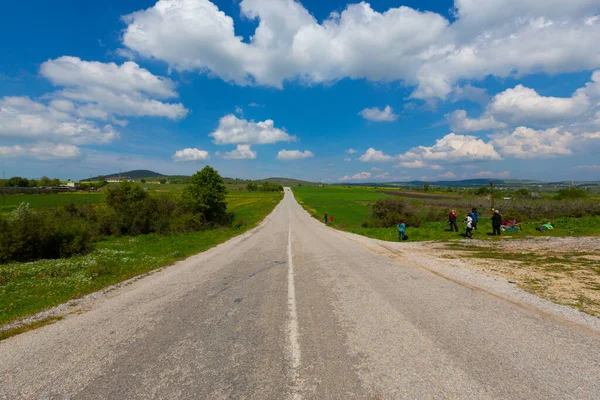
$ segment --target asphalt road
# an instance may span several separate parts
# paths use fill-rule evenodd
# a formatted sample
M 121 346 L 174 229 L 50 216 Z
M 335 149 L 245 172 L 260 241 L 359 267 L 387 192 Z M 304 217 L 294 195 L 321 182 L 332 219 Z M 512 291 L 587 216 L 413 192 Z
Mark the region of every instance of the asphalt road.
M 374 250 L 373 243 L 332 230 L 308 216 L 286 189 L 285 199 L 259 228 L 206 252 L 99 297 L 85 312 L 71 315 L 58 323 L 0 342 L 0 398 L 63 399 L 301 399 L 600 399 L 600 336 L 599 332 L 437 275 Z

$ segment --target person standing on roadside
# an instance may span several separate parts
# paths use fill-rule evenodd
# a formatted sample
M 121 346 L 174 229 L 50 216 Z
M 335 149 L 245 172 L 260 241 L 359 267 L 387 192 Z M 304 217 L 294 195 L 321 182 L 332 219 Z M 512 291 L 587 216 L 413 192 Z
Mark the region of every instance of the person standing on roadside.
M 473 233 L 472 235 L 473 227 L 473 218 L 472 218 L 470 213 L 468 213 L 465 220 L 466 224 L 466 227 L 465 238 L 468 238 L 473 239 Z
M 473 220 L 473 229 L 476 230 L 477 230 L 477 226 L 480 215 L 477 210 L 477 208 L 473 207 L 471 212 L 470 214 Z
M 328 215 L 326 212 L 324 216 L 324 222 L 326 226 L 328 223 Z
M 451 210 L 451 211 L 448 215 L 448 223 L 450 226 L 450 230 L 451 232 L 455 231 L 458 232 L 457 219 L 457 215 L 455 211 L 456 210 Z
M 501 235 L 502 216 L 497 208 L 494 212 L 493 216 L 491 218 L 492 221 L 493 235 Z
M 405 232 L 406 226 L 404 221 L 402 220 L 401 219 L 398 225 L 397 223 L 398 235 L 398 240 L 405 240 Z

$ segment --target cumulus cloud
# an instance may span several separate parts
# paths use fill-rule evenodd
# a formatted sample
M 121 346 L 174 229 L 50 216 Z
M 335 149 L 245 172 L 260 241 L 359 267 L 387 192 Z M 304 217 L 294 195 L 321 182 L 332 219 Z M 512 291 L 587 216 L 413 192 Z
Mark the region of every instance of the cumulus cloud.
M 577 169 L 592 170 L 600 170 L 600 165 L 596 164 L 592 164 L 594 165 L 580 165 L 573 168 Z
M 82 154 L 80 149 L 74 145 L 66 144 L 59 144 L 44 142 L 39 142 L 34 144 L 26 145 L 0 146 L 0 156 L 8 158 L 24 157 L 33 158 L 40 160 L 67 159 L 72 159 L 80 157 Z
M 282 149 L 284 150 L 279 151 L 277 155 L 277 159 L 285 161 L 312 158 L 314 157 L 314 155 L 311 151 L 305 150 L 304 152 L 297 150 L 288 150 Z
M 57 59 L 44 62 L 41 66 L 40 73 L 54 84 L 65 88 L 51 95 L 57 98 L 67 99 L 85 106 L 79 109 L 79 116 L 106 119 L 111 115 L 140 117 L 145 116 L 165 117 L 171 119 L 181 119 L 187 115 L 188 111 L 181 103 L 166 103 L 152 98 L 165 99 L 177 97 L 175 90 L 175 84 L 169 79 L 156 76 L 132 61 L 126 62 L 120 66 L 114 63 L 105 63 L 84 61 L 76 57 L 63 56 Z
M 346 154 L 350 154 L 351 155 L 357 153 L 357 150 L 356 150 L 352 148 L 349 148 L 351 149 L 347 149 L 346 152 L 345 150 Z
M 47 105 L 33 100 L 27 97 L 5 97 L 0 99 L 0 137 L 25 140 L 33 140 L 56 141 L 78 145 L 91 144 L 104 144 L 109 143 L 119 138 L 119 133 L 109 124 L 98 126 L 95 122 L 81 118 L 74 114 L 75 104 L 65 100 L 54 100 Z
M 552 124 L 581 115 L 587 111 L 590 105 L 588 98 L 582 91 L 577 91 L 572 98 L 562 98 L 541 96 L 534 90 L 518 84 L 515 88 L 506 90 L 496 95 L 488 107 L 488 113 L 499 120 L 514 124 L 537 125 L 535 126 Z
M 360 180 L 366 180 L 370 178 L 371 178 L 372 174 L 368 172 L 361 172 L 351 176 L 347 175 L 341 178 L 339 178 L 339 181 Z
M 202 161 L 206 161 L 210 159 L 209 152 L 195 148 L 187 148 L 180 150 L 176 151 L 172 157 L 175 162 L 181 162 Z
M 399 117 L 393 113 L 393 109 L 388 105 L 382 110 L 376 107 L 372 108 L 366 108 L 359 112 L 359 115 L 368 120 L 378 122 L 389 122 L 394 121 Z
M 510 172 L 508 171 L 493 172 L 491 171 L 481 171 L 476 173 L 473 175 L 477 178 L 500 178 L 505 179 L 510 177 Z
M 394 157 L 384 154 L 382 151 L 376 150 L 373 148 L 369 148 L 359 159 L 360 161 L 365 162 L 389 162 L 394 161 Z
M 153 7 L 125 16 L 124 20 L 128 25 L 123 35 L 124 45 L 141 56 L 163 60 L 176 70 L 207 73 L 240 85 L 263 85 L 281 87 L 286 80 L 298 80 L 309 83 L 327 82 L 345 78 L 379 81 L 401 81 L 416 88 L 412 97 L 421 99 L 446 98 L 456 87 L 456 81 L 484 79 L 488 75 L 503 77 L 541 72 L 554 74 L 596 68 L 600 63 L 600 54 L 596 50 L 596 44 L 600 38 L 600 26 L 595 17 L 598 11 L 596 0 L 551 0 L 543 2 L 508 0 L 455 0 L 455 17 L 453 22 L 434 12 L 419 11 L 405 6 L 377 12 L 366 2 L 348 5 L 319 23 L 298 1 L 242 0 L 239 4 L 242 17 L 257 21 L 257 26 L 249 41 L 236 34 L 233 19 L 208 0 L 159 0 Z
M 414 164 L 413 168 L 420 168 L 415 165 L 424 165 L 428 162 L 462 162 L 492 160 L 498 160 L 502 158 L 491 143 L 486 143 L 481 139 L 474 136 L 460 135 L 451 133 L 437 140 L 434 146 L 420 146 L 413 148 L 405 153 L 398 156 L 401 163 L 421 161 L 422 163 Z
M 453 130 L 460 132 L 470 132 L 506 128 L 511 126 L 551 127 L 568 124 L 583 126 L 597 125 L 600 120 L 600 71 L 595 71 L 592 75 L 591 81 L 583 87 L 578 89 L 569 97 L 562 97 L 542 96 L 533 89 L 520 85 L 506 90 L 495 95 L 487 106 L 484 113 L 478 118 L 468 118 L 465 110 L 457 110 L 446 116 Z
M 464 110 L 457 110 L 452 113 L 445 115 L 450 123 L 451 129 L 456 132 L 474 132 L 493 129 L 506 128 L 507 124 L 495 120 L 494 116 L 490 115 L 484 115 L 476 119 L 471 119 L 467 117 L 467 112 Z
M 559 128 L 553 128 L 545 130 L 537 130 L 525 127 L 518 127 L 511 133 L 493 135 L 492 144 L 497 148 L 502 155 L 506 157 L 523 159 L 536 158 L 546 158 L 571 155 L 572 151 L 571 147 L 574 141 L 574 135 L 569 132 L 564 132 Z
M 353 160 L 351 159 L 353 158 L 348 157 L 344 158 L 344 161 L 346 162 L 350 162 Z
M 455 179 L 457 175 L 450 171 L 447 172 L 443 174 L 439 175 L 439 178 L 446 179 Z
M 245 159 L 249 160 L 256 159 L 257 153 L 251 149 L 251 145 L 237 145 L 236 149 L 232 151 L 221 154 L 219 153 L 224 159 L 231 159 L 240 160 Z
M 375 179 L 383 179 L 389 176 L 390 174 L 389 172 L 386 172 L 379 174 L 375 176 Z
M 291 142 L 296 140 L 296 137 L 290 135 L 285 131 L 281 129 L 275 128 L 273 120 L 268 120 L 261 122 L 248 121 L 244 119 L 238 119 L 235 115 L 231 114 L 225 116 L 220 119 L 218 128 L 210 134 L 216 144 L 271 144 L 279 142 Z
M 489 96 L 486 89 L 482 88 L 475 87 L 469 84 L 455 87 L 452 93 L 451 99 L 454 103 L 463 100 L 467 100 L 476 103 L 483 104 L 487 104 L 489 100 Z

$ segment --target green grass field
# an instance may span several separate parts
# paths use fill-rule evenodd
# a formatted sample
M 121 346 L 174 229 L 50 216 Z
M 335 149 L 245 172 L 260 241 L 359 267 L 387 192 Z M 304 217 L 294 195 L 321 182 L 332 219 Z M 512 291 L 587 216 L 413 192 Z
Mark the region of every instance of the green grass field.
M 167 265 L 208 249 L 246 231 L 255 226 L 270 213 L 283 197 L 282 193 L 238 192 L 228 194 L 228 209 L 236 215 L 233 227 L 198 232 L 176 236 L 144 235 L 133 237 L 108 237 L 98 242 L 90 254 L 65 259 L 6 264 L 0 266 L 0 325 L 4 324 L 72 299 L 77 298 L 130 278 Z
M 6 213 L 16 209 L 18 205 L 24 202 L 30 203 L 31 207 L 36 209 L 43 208 L 54 208 L 59 207 L 73 203 L 78 204 L 100 204 L 102 197 L 101 193 L 86 193 L 82 192 L 80 193 L 39 194 L 8 195 L 0 197 L 0 213 Z
M 333 226 L 339 229 L 378 239 L 390 241 L 398 241 L 398 236 L 395 228 L 363 228 L 362 223 L 371 217 L 371 204 L 380 198 L 390 197 L 382 192 L 391 190 L 377 188 L 328 186 L 330 187 L 294 187 L 293 191 L 297 199 L 309 213 L 322 222 L 325 213 L 334 216 Z M 556 230 L 549 232 L 539 232 L 535 230 L 539 222 L 525 222 L 521 223 L 522 230 L 518 232 L 505 232 L 504 236 L 509 236 L 515 238 L 522 238 L 530 236 L 579 236 L 600 235 L 600 217 L 585 217 L 583 218 L 559 218 L 553 220 Z M 460 214 L 459 219 L 459 232 L 450 232 L 446 221 L 434 221 L 426 223 L 418 228 L 408 226 L 406 232 L 411 241 L 446 240 L 454 240 L 463 238 L 465 228 L 461 222 L 465 215 Z M 409 193 L 414 198 L 404 198 L 435 204 L 436 195 L 440 199 L 440 203 L 447 204 L 454 199 L 459 206 L 456 210 L 466 209 L 469 201 L 455 195 L 427 193 L 416 199 Z M 489 214 L 484 214 L 474 235 L 477 239 L 495 239 L 490 235 L 492 228 Z M 472 200 L 474 206 L 481 207 L 481 199 L 476 198 Z

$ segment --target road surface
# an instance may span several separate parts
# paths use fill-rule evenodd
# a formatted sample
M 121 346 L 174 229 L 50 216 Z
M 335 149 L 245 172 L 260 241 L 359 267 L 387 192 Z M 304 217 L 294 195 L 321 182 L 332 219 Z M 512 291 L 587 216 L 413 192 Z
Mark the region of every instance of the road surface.
M 327 227 L 310 217 L 287 190 L 283 201 L 259 228 L 199 255 L 101 296 L 83 311 L 54 324 L 0 342 L 0 398 L 59 399 L 347 399 L 600 399 L 600 336 L 597 331 L 437 275 L 375 250 L 375 241 L 357 239 Z

